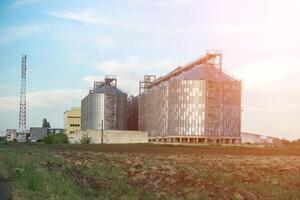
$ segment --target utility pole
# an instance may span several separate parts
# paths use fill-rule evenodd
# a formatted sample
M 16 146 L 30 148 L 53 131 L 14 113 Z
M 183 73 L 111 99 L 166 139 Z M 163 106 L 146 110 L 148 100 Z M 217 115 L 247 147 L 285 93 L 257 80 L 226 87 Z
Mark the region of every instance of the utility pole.
M 104 128 L 104 122 L 105 121 L 101 120 L 101 144 L 103 144 L 103 140 Z
M 19 114 L 19 133 L 26 136 L 26 69 L 27 71 L 26 63 L 27 55 L 25 54 L 26 55 L 22 55 L 21 70 L 21 86 L 20 97 Z

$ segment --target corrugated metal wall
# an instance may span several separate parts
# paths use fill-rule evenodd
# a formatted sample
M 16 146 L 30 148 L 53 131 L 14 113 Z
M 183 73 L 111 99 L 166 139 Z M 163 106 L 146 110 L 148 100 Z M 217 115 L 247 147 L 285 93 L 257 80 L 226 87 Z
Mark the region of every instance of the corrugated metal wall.
M 127 95 L 124 93 L 91 93 L 82 100 L 81 105 L 81 130 L 96 129 L 100 130 L 102 127 L 102 120 L 103 122 L 103 128 L 106 130 L 127 130 L 127 108 L 126 110 L 127 103 Z
M 94 129 L 101 129 L 101 121 L 104 120 L 104 100 L 105 94 L 103 93 L 91 93 L 83 99 L 81 103 L 81 130 Z
M 199 80 L 185 80 L 181 81 L 170 81 L 170 83 L 163 86 L 156 87 L 145 93 L 140 96 L 139 125 L 139 130 L 148 131 L 150 136 L 185 135 L 202 135 L 204 131 L 205 91 L 205 81 Z
M 139 100 L 139 130 L 146 131 L 148 132 L 150 137 L 163 136 L 204 136 L 235 137 L 239 137 L 240 133 L 241 119 L 241 82 L 237 81 L 222 81 L 220 85 L 222 92 L 218 91 L 218 99 L 217 101 L 222 100 L 220 103 L 212 102 L 217 100 L 212 98 L 207 98 L 208 89 L 206 80 L 173 80 L 152 88 L 148 91 L 140 95 Z M 215 111 L 205 112 L 209 109 L 216 109 L 216 119 L 210 114 Z M 207 106 L 211 103 L 218 106 Z
M 221 134 L 225 136 L 229 136 L 240 137 L 241 125 L 241 99 L 242 85 L 240 81 L 223 81 L 222 84 L 223 88 L 222 101 L 222 112 L 221 119 L 222 125 Z
M 116 104 L 117 102 L 116 109 L 116 129 L 119 130 L 127 130 L 127 126 L 128 112 L 127 105 L 128 107 L 127 100 L 127 94 L 123 93 L 124 94 L 117 94 L 116 99 Z
M 169 87 L 169 114 L 170 118 L 169 123 L 169 132 L 173 135 L 203 135 L 204 131 L 204 116 L 205 106 L 204 108 L 205 100 L 205 82 L 201 80 L 184 80 L 180 81 L 171 81 Z

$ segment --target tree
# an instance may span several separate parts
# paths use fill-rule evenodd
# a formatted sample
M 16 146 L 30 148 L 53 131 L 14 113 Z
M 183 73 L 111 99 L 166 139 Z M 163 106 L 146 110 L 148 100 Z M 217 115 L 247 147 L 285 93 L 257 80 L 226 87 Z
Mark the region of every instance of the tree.
M 4 136 L 0 136 L 0 142 L 2 142 L 6 140 L 6 137 Z
M 44 118 L 43 121 L 42 127 L 45 128 L 51 128 L 51 126 L 49 122 L 48 122 L 46 118 Z

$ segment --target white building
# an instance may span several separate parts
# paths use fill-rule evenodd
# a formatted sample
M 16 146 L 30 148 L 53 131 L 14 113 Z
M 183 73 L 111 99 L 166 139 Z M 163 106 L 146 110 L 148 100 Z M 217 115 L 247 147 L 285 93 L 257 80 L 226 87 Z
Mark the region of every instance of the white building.
M 252 133 L 241 132 L 241 142 L 244 144 L 280 144 L 281 142 L 281 140 L 279 138 L 270 136 L 266 136 L 258 134 Z
M 6 135 L 7 141 L 12 141 L 16 139 L 17 138 L 17 134 L 16 129 L 7 129 L 6 131 Z

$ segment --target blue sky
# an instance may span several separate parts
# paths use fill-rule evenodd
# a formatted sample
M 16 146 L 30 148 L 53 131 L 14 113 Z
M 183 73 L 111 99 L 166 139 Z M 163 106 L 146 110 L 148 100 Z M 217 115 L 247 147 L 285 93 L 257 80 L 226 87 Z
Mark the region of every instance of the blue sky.
M 230 0 L 226 1 L 218 0 L 207 1 L 201 0 L 113 0 L 109 1 L 99 0 L 72 1 L 68 0 L 1 0 L 0 6 L 0 130 L 3 131 L 7 128 L 17 128 L 18 120 L 18 111 L 21 55 L 25 52 L 28 56 L 28 67 L 27 82 L 28 98 L 27 127 L 40 126 L 43 118 L 47 118 L 54 127 L 63 127 L 63 112 L 71 107 L 79 106 L 81 100 L 87 93 L 93 81 L 101 79 L 106 74 L 118 75 L 118 85 L 131 94 L 137 94 L 139 80 L 146 74 L 163 75 L 178 66 L 191 61 L 203 55 L 207 49 L 223 49 L 223 68 L 242 79 L 244 84 L 242 130 L 293 139 L 300 137 L 300 93 L 298 76 L 300 75 L 300 38 L 299 13 L 297 9 L 300 5 L 297 0 L 280 1 L 260 0 L 246 1 Z

